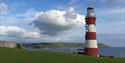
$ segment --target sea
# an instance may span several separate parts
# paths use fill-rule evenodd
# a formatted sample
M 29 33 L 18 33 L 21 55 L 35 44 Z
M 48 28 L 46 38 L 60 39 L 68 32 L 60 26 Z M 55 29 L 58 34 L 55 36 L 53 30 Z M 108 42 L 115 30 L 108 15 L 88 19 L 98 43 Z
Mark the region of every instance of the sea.
M 125 47 L 111 47 L 107 48 L 99 48 L 99 54 L 105 56 L 112 56 L 116 58 L 125 58 Z M 73 54 L 73 52 L 74 52 L 78 49 L 84 49 L 82 48 L 51 48 L 41 49 L 27 48 L 28 51 L 42 51 L 46 50 L 49 51 L 58 52 L 69 53 Z

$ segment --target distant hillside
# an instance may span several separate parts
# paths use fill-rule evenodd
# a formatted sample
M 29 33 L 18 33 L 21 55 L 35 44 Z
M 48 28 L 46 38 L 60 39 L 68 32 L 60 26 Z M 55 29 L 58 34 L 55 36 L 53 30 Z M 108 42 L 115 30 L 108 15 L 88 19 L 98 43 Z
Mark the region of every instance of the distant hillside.
M 23 43 L 23 46 L 28 47 L 41 48 L 42 47 L 55 48 L 69 48 L 76 47 L 80 47 L 84 48 L 85 47 L 85 43 L 69 43 L 60 42 L 56 43 Z M 111 47 L 107 45 L 102 43 L 100 43 L 98 44 L 99 48 L 101 48 L 104 47 L 102 48 L 107 47 Z

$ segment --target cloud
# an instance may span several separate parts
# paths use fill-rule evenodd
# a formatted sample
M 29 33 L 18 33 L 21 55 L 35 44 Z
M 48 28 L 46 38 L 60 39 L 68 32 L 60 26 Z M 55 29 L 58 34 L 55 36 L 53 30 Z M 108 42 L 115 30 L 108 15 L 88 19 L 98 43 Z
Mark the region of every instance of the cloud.
M 64 11 L 52 9 L 53 10 L 50 10 L 43 12 L 38 13 L 35 20 L 32 22 L 36 28 L 37 27 L 40 31 L 41 29 L 41 33 L 43 34 L 50 35 L 52 36 L 57 35 L 62 32 L 65 31 L 72 29 L 78 26 L 80 26 L 84 24 L 85 24 L 85 19 L 84 21 L 85 16 L 83 15 L 81 15 L 75 12 L 74 8 L 70 7 L 70 8 Z
M 73 6 L 78 4 L 82 1 L 80 0 L 69 0 L 68 4 L 66 5 L 69 6 Z
M 37 32 L 32 32 L 22 28 L 15 26 L 0 26 L 0 35 L 13 37 L 22 38 L 33 38 L 34 39 L 41 38 L 40 34 Z
M 115 14 L 124 14 L 125 10 L 124 11 L 125 8 L 115 8 L 117 9 L 113 9 L 108 13 Z
M 101 2 L 106 3 L 125 3 L 125 0 L 100 0 Z
M 98 28 L 98 30 L 97 28 L 98 33 L 103 34 L 110 34 L 108 35 L 113 34 L 124 34 L 125 36 L 125 31 L 124 27 L 125 27 L 124 21 L 115 21 L 112 23 L 113 22 L 108 22 L 108 24 L 106 23 L 101 24 L 97 24 Z M 105 27 L 105 25 L 106 25 L 106 26 Z M 100 27 L 99 28 L 99 26 L 100 26 Z M 104 27 L 101 27 L 102 26 Z M 105 30 L 107 31 L 104 31 Z
M 0 4 L 0 13 L 7 11 L 8 7 L 7 4 L 6 4 L 2 2 Z
M 107 10 L 103 9 L 97 11 L 98 13 L 97 14 L 101 16 L 110 16 L 110 17 L 114 16 L 118 16 L 118 17 L 122 15 L 122 17 L 125 13 L 125 8 L 111 8 L 109 9 L 105 9 Z

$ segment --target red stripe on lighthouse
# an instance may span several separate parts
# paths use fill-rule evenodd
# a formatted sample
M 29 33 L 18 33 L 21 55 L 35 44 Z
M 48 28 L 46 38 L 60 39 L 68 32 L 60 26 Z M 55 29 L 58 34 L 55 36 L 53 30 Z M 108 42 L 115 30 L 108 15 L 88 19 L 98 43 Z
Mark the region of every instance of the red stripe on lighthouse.
M 96 40 L 96 32 L 86 32 L 86 37 L 85 35 L 86 40 Z
M 86 18 L 86 24 L 96 24 L 96 20 L 95 22 L 96 18 Z
M 84 52 L 85 51 L 84 53 L 85 55 L 97 57 L 98 53 L 98 48 L 85 48 Z

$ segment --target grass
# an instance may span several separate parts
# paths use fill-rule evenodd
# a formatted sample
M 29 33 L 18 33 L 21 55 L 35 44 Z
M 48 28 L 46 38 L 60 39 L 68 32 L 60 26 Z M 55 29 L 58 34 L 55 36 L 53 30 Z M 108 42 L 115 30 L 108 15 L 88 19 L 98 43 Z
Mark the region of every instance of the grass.
M 78 55 L 65 53 L 49 52 L 48 51 L 36 52 L 29 52 L 25 50 L 15 49 L 10 49 L 0 48 L 0 63 L 125 63 L 125 58 L 99 58 L 89 57 L 81 55 Z

